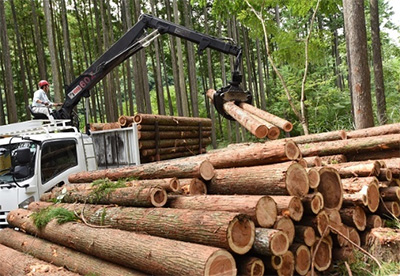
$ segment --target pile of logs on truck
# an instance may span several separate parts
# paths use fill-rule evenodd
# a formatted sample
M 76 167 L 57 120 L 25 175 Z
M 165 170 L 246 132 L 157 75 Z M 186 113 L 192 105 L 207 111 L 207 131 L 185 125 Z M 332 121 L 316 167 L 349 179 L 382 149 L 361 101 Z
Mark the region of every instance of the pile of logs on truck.
M 394 220 L 400 216 L 400 123 L 353 131 L 337 131 L 258 143 L 238 144 L 199 155 L 129 167 L 77 173 L 68 178 L 72 184 L 57 188 L 43 195 L 40 201 L 31 203 L 28 208 L 11 211 L 7 218 L 10 225 L 20 230 L 7 229 L 0 231 L 0 275 L 21 275 L 42 270 L 51 275 L 310 275 L 328 274 L 337 261 L 354 261 L 354 251 L 362 251 L 367 257 L 380 262 L 376 258 L 392 261 L 399 256 L 400 240 L 399 230 L 382 227 L 385 221 Z M 56 208 L 70 210 L 77 220 L 63 223 L 54 219 L 39 227 L 32 219 L 38 212 Z M 99 183 L 111 188 L 105 193 L 99 193 Z
M 118 122 L 106 123 L 92 123 L 90 127 L 92 132 L 97 131 L 131 127 L 135 122 L 137 126 L 137 133 L 140 156 L 141 163 L 145 163 L 195 155 L 206 152 L 206 147 L 211 144 L 211 120 L 207 118 L 200 118 L 145 114 L 139 113 L 133 116 L 124 115 L 120 116 Z

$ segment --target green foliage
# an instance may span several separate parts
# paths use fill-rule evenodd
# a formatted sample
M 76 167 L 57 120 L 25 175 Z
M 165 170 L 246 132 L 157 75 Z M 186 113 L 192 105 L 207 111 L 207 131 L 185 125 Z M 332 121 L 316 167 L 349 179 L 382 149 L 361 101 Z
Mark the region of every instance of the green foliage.
M 350 262 L 349 265 L 352 275 L 363 276 L 377 276 L 396 275 L 400 273 L 400 263 L 392 262 L 380 262 L 382 268 L 379 268 L 378 264 L 359 251 L 354 249 L 353 254 L 354 258 L 354 262 Z M 348 275 L 348 271 L 344 263 L 340 262 L 335 270 L 338 275 Z
M 74 221 L 78 220 L 74 213 L 66 209 L 57 207 L 57 208 L 51 206 L 46 208 L 42 209 L 38 212 L 34 212 L 31 216 L 33 220 L 36 227 L 41 228 L 45 227 L 51 220 L 56 219 L 59 224 L 62 224 L 68 222 Z
M 127 187 L 125 183 L 127 181 L 121 179 L 116 182 L 110 181 L 110 180 L 106 178 L 107 179 L 100 179 L 93 181 L 92 186 L 93 190 L 91 192 L 89 196 L 89 202 L 94 203 L 98 202 L 101 198 L 107 197 L 108 194 L 112 192 L 118 188 L 122 188 Z

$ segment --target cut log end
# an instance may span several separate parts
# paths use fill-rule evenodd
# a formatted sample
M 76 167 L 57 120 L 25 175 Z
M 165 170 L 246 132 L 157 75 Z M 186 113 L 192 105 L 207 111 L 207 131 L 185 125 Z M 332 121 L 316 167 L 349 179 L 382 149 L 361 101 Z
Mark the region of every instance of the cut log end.
M 288 275 L 292 275 L 294 274 L 295 266 L 295 261 L 293 253 L 291 251 L 287 251 L 283 256 L 282 254 L 282 264 L 281 268 L 277 270 L 278 275 L 281 276 Z
M 277 205 L 275 201 L 269 196 L 263 196 L 258 202 L 256 208 L 256 215 L 257 223 L 262 227 L 268 228 L 273 226 L 276 220 L 277 216 Z
M 280 135 L 280 131 L 278 127 L 273 126 L 269 128 L 267 136 L 270 140 L 274 140 L 278 139 L 278 138 Z
M 311 201 L 311 204 L 310 204 L 312 212 L 315 214 L 318 214 L 324 207 L 324 199 L 321 193 L 317 192 L 318 193 L 315 193 Z
M 278 256 L 281 255 L 282 255 L 288 250 L 289 246 L 289 239 L 287 235 L 282 231 L 278 231 L 271 239 L 270 247 L 273 254 Z
M 282 256 L 276 256 L 276 255 L 271 257 L 271 265 L 273 269 L 278 270 L 282 267 L 283 263 L 283 261 Z
M 258 259 L 259 260 L 254 261 L 251 266 L 250 269 L 250 275 L 256 276 L 260 276 L 264 275 L 265 268 L 263 263 L 262 260 Z
M 316 240 L 316 237 L 314 229 L 311 227 L 307 227 L 305 231 L 303 233 L 304 239 L 304 243 L 308 246 L 310 247 L 313 246 Z
M 306 275 L 310 268 L 311 264 L 311 254 L 309 248 L 305 245 L 301 245 L 296 248 L 295 252 L 291 251 L 294 253 L 295 259 L 295 268 L 296 272 L 300 275 Z
M 328 227 L 330 223 L 329 217 L 325 211 L 320 211 L 322 212 L 319 212 L 316 218 L 318 232 L 321 236 L 325 234 L 326 236 L 328 235 L 330 231 L 325 229 L 329 228 Z
M 237 272 L 235 261 L 232 255 L 228 252 L 224 250 L 218 250 L 211 255 L 207 261 L 204 271 L 204 275 L 217 276 L 227 276 L 231 275 L 234 276 L 238 273 Z
M 301 200 L 300 198 L 295 196 L 296 197 L 293 197 L 289 203 L 289 207 L 290 217 L 291 218 L 295 221 L 300 221 L 303 215 L 304 211 L 303 205 Z
M 296 160 L 300 158 L 301 157 L 301 153 L 299 148 L 295 142 L 291 140 L 288 140 L 285 145 L 285 153 L 289 160 Z
M 343 199 L 343 189 L 341 181 L 339 174 L 336 169 L 325 167 L 320 170 L 320 179 L 321 177 L 320 183 L 317 189 L 322 195 L 324 200 L 324 207 L 330 209 L 334 209 L 338 210 L 341 208 Z
M 264 138 L 268 135 L 269 131 L 267 126 L 263 125 L 260 125 L 255 129 L 254 134 L 257 138 Z
M 376 212 L 379 206 L 380 195 L 379 191 L 379 187 L 377 183 L 375 182 L 371 182 L 368 186 L 366 196 L 366 204 L 368 208 L 372 213 Z
M 331 246 L 327 240 L 323 239 L 321 242 L 317 241 L 312 248 L 313 256 L 315 256 L 314 262 L 315 266 L 315 268 L 319 271 L 324 271 L 328 269 L 331 263 L 332 257 L 332 253 Z
M 283 130 L 286 132 L 290 132 L 293 128 L 293 124 L 289 122 L 286 122 L 283 126 Z
M 290 218 L 284 217 L 280 217 L 275 224 L 273 228 L 279 230 L 283 231 L 287 236 L 289 239 L 289 244 L 292 244 L 295 236 L 295 227 L 292 220 Z
M 200 176 L 205 180 L 210 180 L 214 177 L 214 173 L 215 174 L 213 165 L 207 160 L 206 160 L 201 163 L 199 171 L 200 171 Z
M 172 192 L 179 192 L 181 189 L 179 180 L 175 177 L 170 180 L 169 186 Z
M 289 194 L 290 195 L 295 196 L 299 196 L 301 197 L 307 194 L 309 189 L 309 180 L 307 172 L 300 164 L 294 163 L 288 167 L 286 175 L 286 188 Z
M 232 251 L 238 254 L 244 254 L 248 252 L 252 247 L 254 242 L 255 236 L 255 227 L 254 222 L 246 218 L 248 217 L 236 216 L 230 223 L 228 227 L 228 232 L 227 234 L 228 238 L 228 242 Z
M 320 181 L 320 175 L 317 169 L 313 168 L 309 168 L 311 169 L 308 169 L 308 173 L 309 183 L 310 188 L 315 189 L 317 189 L 319 185 Z
M 167 201 L 168 197 L 166 192 L 164 189 L 158 188 L 154 188 L 156 189 L 153 189 L 150 195 L 152 205 L 156 207 L 161 207 L 165 205 Z

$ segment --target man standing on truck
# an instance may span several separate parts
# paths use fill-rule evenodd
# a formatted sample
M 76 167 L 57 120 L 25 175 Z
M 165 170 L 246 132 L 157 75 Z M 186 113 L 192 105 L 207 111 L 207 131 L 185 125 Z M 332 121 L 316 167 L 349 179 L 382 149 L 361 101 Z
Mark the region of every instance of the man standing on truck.
M 52 120 L 54 119 L 52 115 L 50 114 L 54 111 L 51 109 L 49 109 L 53 106 L 59 106 L 63 104 L 61 103 L 54 103 L 49 100 L 47 94 L 45 93 L 49 93 L 50 87 L 49 89 L 49 84 L 46 80 L 42 80 L 38 83 L 39 89 L 40 90 L 35 91 L 33 98 L 32 105 L 32 111 L 36 113 L 41 113 L 46 114 L 48 118 Z

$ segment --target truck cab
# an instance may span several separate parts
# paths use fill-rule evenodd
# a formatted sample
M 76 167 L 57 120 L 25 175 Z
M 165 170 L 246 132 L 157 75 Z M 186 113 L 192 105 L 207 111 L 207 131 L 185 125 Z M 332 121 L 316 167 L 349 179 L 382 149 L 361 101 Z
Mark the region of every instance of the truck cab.
M 81 133 L 74 127 L 68 126 L 61 120 L 51 123 L 40 120 L 33 120 L 33 121 L 11 124 L 0 127 L 0 172 L 0 229 L 7 226 L 6 216 L 10 210 L 26 207 L 31 202 L 39 200 L 40 195 L 50 190 L 54 187 L 63 185 L 68 183 L 68 176 L 75 172 L 96 170 L 97 166 L 92 139 L 88 135 Z

